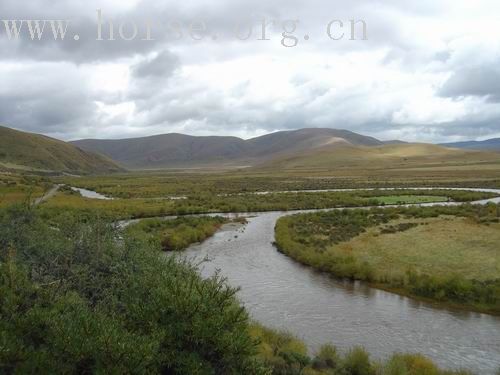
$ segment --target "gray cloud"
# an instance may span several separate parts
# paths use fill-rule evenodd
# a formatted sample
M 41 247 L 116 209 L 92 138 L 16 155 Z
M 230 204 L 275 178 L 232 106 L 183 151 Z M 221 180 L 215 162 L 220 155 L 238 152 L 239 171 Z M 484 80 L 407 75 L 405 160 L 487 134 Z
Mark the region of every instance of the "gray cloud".
M 169 51 L 167 50 L 159 53 L 153 58 L 147 59 L 133 66 L 132 67 L 132 71 L 135 77 L 140 78 L 150 78 L 170 76 L 176 68 L 180 65 L 178 57 Z
M 0 76 L 2 76 L 2 84 L 0 88 L 0 122 L 6 125 L 30 131 L 64 135 L 72 132 L 94 120 L 97 107 L 88 91 L 85 76 L 81 75 L 72 65 L 55 63 L 49 64 L 45 63 L 21 68 L 12 68 L 7 71 L 0 70 Z
M 440 95 L 454 98 L 466 96 L 474 96 L 485 97 L 489 100 L 495 102 L 500 102 L 500 67 L 496 65 L 494 66 L 486 66 L 474 68 L 465 68 L 457 71 L 448 79 L 439 92 Z
M 443 141 L 459 137 L 477 138 L 500 133 L 500 71 L 497 66 L 499 32 L 486 27 L 500 7 L 488 0 L 480 0 L 472 13 L 465 0 L 379 1 L 358 0 L 308 1 L 222 0 L 215 3 L 204 0 L 188 0 L 182 3 L 162 2 L 158 0 L 115 1 L 102 4 L 96 0 L 79 1 L 45 0 L 34 2 L 3 0 L 0 4 L 1 19 L 72 19 L 72 27 L 65 41 L 8 41 L 0 21 L 0 81 L 0 123 L 23 129 L 71 139 L 82 137 L 117 137 L 175 131 L 183 131 L 192 134 L 229 134 L 249 136 L 268 131 L 314 126 L 345 128 L 384 138 L 400 138 Z M 249 19 L 254 21 L 262 18 L 279 20 L 300 19 L 297 30 L 298 48 L 287 49 L 279 45 L 282 31 L 280 23 L 267 31 L 271 41 L 238 41 L 232 36 L 234 25 Z M 326 36 L 326 25 L 333 19 L 365 19 L 368 25 L 368 42 L 332 41 Z M 139 25 L 139 37 L 132 41 L 96 41 L 96 13 L 101 7 L 104 17 L 115 24 L 115 35 L 120 21 L 132 20 Z M 205 20 L 211 35 L 202 41 L 168 38 L 168 20 L 180 20 L 186 28 L 193 20 Z M 153 21 L 153 41 L 140 41 L 146 21 Z M 463 22 L 472 22 L 471 30 L 463 29 Z M 81 35 L 78 41 L 72 39 L 74 33 Z M 311 40 L 303 40 L 306 32 Z

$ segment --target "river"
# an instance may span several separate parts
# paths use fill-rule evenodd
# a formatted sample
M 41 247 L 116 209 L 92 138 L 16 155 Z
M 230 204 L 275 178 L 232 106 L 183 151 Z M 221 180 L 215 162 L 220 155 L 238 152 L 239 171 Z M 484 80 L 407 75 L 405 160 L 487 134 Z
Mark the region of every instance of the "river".
M 303 339 L 313 352 L 325 343 L 332 343 L 344 351 L 357 344 L 363 346 L 376 358 L 386 358 L 395 352 L 421 353 L 432 359 L 439 365 L 446 368 L 465 368 L 479 374 L 494 374 L 500 366 L 500 317 L 444 308 L 369 287 L 363 283 L 343 282 L 299 264 L 276 250 L 273 245 L 275 224 L 278 218 L 298 212 L 245 213 L 249 222 L 244 226 L 229 225 L 201 244 L 195 244 L 184 252 L 185 256 L 196 262 L 208 257 L 210 261 L 202 263 L 201 274 L 209 278 L 218 269 L 231 285 L 241 288 L 237 296 L 248 310 L 252 318 L 267 326 L 288 331 Z M 489 191 L 500 194 L 500 190 L 484 189 L 457 189 L 462 190 Z M 500 202 L 500 197 L 475 203 Z M 451 202 L 438 204 L 450 205 L 459 203 Z M 134 221 L 128 221 L 121 224 L 125 225 Z M 229 216 L 236 214 L 223 214 Z

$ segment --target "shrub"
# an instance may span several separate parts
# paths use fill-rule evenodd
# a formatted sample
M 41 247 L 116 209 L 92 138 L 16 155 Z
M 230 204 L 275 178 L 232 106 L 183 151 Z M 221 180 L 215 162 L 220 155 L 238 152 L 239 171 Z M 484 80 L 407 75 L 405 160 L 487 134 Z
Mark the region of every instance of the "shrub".
M 326 370 L 330 369 L 333 370 L 339 368 L 341 363 L 341 359 L 335 347 L 331 345 L 323 345 L 318 352 L 313 360 L 312 365 L 313 369 L 318 370 Z
M 369 358 L 369 354 L 363 348 L 359 347 L 355 347 L 348 352 L 344 358 L 342 362 L 342 369 L 346 374 L 353 375 L 374 375 L 375 373 L 374 367 L 372 365 Z
M 155 249 L 146 247 L 144 242 L 124 238 L 118 229 L 97 219 L 87 222 L 67 217 L 55 226 L 42 221 L 36 211 L 17 208 L 0 213 L 0 372 L 5 373 L 121 373 L 215 374 L 264 374 L 265 369 L 256 358 L 256 343 L 249 334 L 248 315 L 235 299 L 236 290 L 228 286 L 218 275 L 206 280 L 201 279 L 194 267 L 173 257 L 159 257 Z

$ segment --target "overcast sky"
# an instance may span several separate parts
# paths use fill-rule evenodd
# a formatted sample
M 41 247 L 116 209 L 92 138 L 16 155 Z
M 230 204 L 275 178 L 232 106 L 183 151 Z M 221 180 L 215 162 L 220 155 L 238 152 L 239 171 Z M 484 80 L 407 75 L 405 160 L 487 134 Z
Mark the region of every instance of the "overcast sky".
M 163 1 L 159 0 L 40 0 L 34 1 L 0 0 L 0 20 L 27 19 L 67 19 L 71 21 L 64 41 L 54 41 L 48 25 L 41 40 L 31 41 L 27 32 L 16 41 L 8 39 L 4 24 L 0 22 L 0 124 L 68 140 L 83 138 L 121 138 L 175 132 L 197 135 L 233 135 L 247 138 L 275 131 L 308 127 L 343 128 L 384 139 L 433 142 L 500 137 L 500 2 L 496 0 L 344 0 L 276 0 Z M 97 41 L 97 9 L 102 9 L 102 18 L 114 22 L 115 41 Z M 285 20 L 299 20 L 294 34 L 299 44 L 290 48 L 282 47 L 282 27 Z M 334 41 L 327 34 L 327 26 L 332 19 L 344 21 L 345 40 Z M 368 40 L 362 40 L 361 24 L 357 23 L 356 40 L 349 40 L 351 19 L 366 21 Z M 236 25 L 240 25 L 240 38 L 245 36 L 245 25 L 251 21 L 256 25 L 247 41 L 238 40 L 234 34 Z M 129 41 L 121 40 L 118 27 L 124 20 L 123 35 L 129 39 L 133 32 L 130 20 L 138 25 L 138 37 Z M 195 31 L 196 41 L 189 34 L 189 24 L 205 21 L 206 32 Z M 266 28 L 266 40 L 258 40 L 263 28 L 258 24 L 262 18 L 276 22 Z M 183 38 L 173 34 L 176 20 L 183 25 Z M 331 30 L 336 39 L 341 35 L 340 24 L 336 22 Z M 148 21 L 151 26 L 151 40 L 144 41 Z M 109 30 L 105 24 L 102 39 L 109 39 Z

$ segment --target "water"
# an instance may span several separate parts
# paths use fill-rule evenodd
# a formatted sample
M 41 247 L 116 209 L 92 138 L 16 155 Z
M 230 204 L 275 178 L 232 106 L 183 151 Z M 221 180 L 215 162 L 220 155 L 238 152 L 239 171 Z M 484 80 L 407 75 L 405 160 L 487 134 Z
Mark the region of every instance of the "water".
M 112 200 L 113 198 L 108 197 L 97 192 L 81 188 L 71 187 L 71 189 L 80 193 L 82 197 L 87 198 L 93 199 L 108 200 Z
M 201 274 L 207 277 L 219 269 L 231 285 L 240 287 L 239 297 L 250 313 L 252 318 L 270 327 L 290 331 L 305 341 L 313 351 L 325 343 L 333 343 L 343 350 L 361 344 L 376 358 L 386 358 L 395 352 L 423 353 L 444 368 L 465 368 L 480 374 L 493 374 L 500 366 L 500 317 L 443 308 L 372 288 L 363 283 L 342 282 L 297 263 L 276 250 L 272 243 L 274 239 L 274 228 L 277 218 L 291 213 L 272 212 L 258 214 L 248 219 L 249 223 L 243 228 L 227 227 L 203 243 L 192 246 L 184 253 L 187 257 L 196 261 L 209 257 L 210 261 L 202 265 Z

